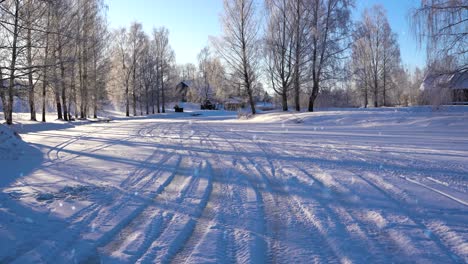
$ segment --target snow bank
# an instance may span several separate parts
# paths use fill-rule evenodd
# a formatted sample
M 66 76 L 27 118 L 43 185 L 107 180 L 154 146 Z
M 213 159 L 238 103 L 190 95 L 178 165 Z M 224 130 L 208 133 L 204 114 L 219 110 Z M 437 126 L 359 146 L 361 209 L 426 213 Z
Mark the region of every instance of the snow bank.
M 22 154 L 25 143 L 21 139 L 19 135 L 8 127 L 0 123 L 0 160 L 17 159 Z
M 12 128 L 2 124 L 0 124 L 0 196 L 0 205 L 2 200 L 2 187 L 6 186 L 12 182 L 26 175 L 36 168 L 42 162 L 43 154 L 36 148 L 24 142 L 18 134 L 14 131 L 15 127 Z
M 390 108 L 360 109 L 328 109 L 324 111 L 310 113 L 282 112 L 278 112 L 259 114 L 252 119 L 238 121 L 241 122 L 264 123 L 301 124 L 316 126 L 326 126 L 355 127 L 368 128 L 373 127 L 409 125 L 409 126 L 422 128 L 433 127 L 443 128 L 448 127 L 465 127 L 468 122 L 468 107 L 464 106 L 443 106 L 438 108 L 428 107 Z

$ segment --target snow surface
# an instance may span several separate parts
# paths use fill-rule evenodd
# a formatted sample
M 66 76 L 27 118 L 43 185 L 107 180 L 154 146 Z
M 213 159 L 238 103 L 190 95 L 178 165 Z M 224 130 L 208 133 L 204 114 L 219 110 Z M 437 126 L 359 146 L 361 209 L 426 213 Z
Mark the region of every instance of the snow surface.
M 0 125 L 0 263 L 229 263 L 234 262 L 249 263 L 464 263 L 468 262 L 468 107 L 434 109 L 433 108 L 339 109 L 314 113 L 266 113 L 247 120 L 236 120 L 236 112 L 212 111 L 197 111 L 136 118 L 113 117 L 111 123 L 59 123 L 46 124 L 23 122 L 14 126 L 27 145 L 8 128 Z

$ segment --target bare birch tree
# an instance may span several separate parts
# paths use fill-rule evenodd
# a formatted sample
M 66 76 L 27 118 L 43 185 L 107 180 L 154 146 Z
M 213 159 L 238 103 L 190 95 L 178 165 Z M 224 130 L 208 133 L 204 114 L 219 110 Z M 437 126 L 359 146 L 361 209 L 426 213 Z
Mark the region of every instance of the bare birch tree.
M 169 78 L 172 65 L 175 59 L 175 55 L 169 43 L 169 32 L 167 28 L 161 27 L 163 28 L 155 29 L 153 31 L 153 36 L 154 46 L 156 57 L 156 65 L 158 85 L 156 101 L 157 101 L 158 114 L 159 112 L 166 113 L 166 85 Z
M 295 29 L 293 25 L 292 9 L 287 0 L 267 0 L 266 2 L 268 17 L 268 22 L 267 31 L 265 39 L 265 52 L 267 64 L 267 73 L 269 76 L 273 90 L 281 97 L 283 111 L 288 111 L 288 96 L 292 83 L 295 69 L 294 60 L 295 36 L 291 33 Z
M 370 10 L 365 10 L 362 17 L 362 20 L 358 23 L 353 35 L 352 57 L 355 76 L 357 80 L 357 84 L 360 88 L 364 97 L 364 106 L 367 107 L 370 95 L 372 94 L 373 104 L 375 108 L 383 104 L 384 106 L 388 105 L 388 90 L 390 87 L 390 82 L 395 74 L 399 72 L 401 64 L 400 51 L 396 35 L 391 29 L 386 16 L 385 10 L 380 6 L 375 6 Z
M 144 40 L 145 36 L 141 24 L 134 22 L 130 27 L 129 35 L 128 39 L 129 39 L 130 50 L 131 60 L 130 67 L 132 71 L 132 103 L 133 115 L 136 116 L 137 114 L 136 107 L 137 109 L 137 88 L 138 82 L 137 78 L 138 66 L 138 61 L 140 60 L 144 46 Z
M 256 8 L 254 0 L 224 0 L 224 12 L 222 20 L 224 35 L 219 39 L 214 40 L 213 43 L 218 52 L 229 67 L 233 76 L 240 81 L 241 88 L 243 88 L 247 95 L 252 114 L 256 113 L 254 96 L 253 92 L 258 78 L 257 73 L 260 61 L 259 58 L 259 19 L 257 15 Z
M 342 63 L 343 53 L 348 49 L 349 45 L 348 39 L 350 32 L 350 9 L 354 1 L 346 0 L 313 0 L 310 7 L 311 11 L 310 33 L 311 53 L 309 69 L 310 69 L 310 76 L 312 84 L 309 93 L 309 100 L 308 111 L 314 111 L 314 103 L 320 91 L 320 88 L 323 82 L 334 78 L 334 73 L 336 66 Z
M 415 35 L 422 45 L 424 42 L 427 46 L 428 65 L 433 64 L 434 61 L 440 61 L 447 57 L 452 57 L 454 61 L 453 66 L 448 69 L 446 64 L 442 69 L 433 69 L 442 73 L 451 72 L 459 72 L 468 70 L 468 2 L 465 0 L 420 0 L 420 6 L 411 11 L 411 19 Z

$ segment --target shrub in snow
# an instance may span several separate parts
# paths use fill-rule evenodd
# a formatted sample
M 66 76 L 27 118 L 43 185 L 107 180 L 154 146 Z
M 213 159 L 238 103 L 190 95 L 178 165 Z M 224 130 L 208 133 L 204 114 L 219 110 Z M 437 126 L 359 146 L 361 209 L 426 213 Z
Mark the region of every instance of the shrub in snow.
M 246 112 L 240 111 L 237 113 L 237 118 L 240 119 L 249 119 L 253 117 L 253 116 L 250 112 Z

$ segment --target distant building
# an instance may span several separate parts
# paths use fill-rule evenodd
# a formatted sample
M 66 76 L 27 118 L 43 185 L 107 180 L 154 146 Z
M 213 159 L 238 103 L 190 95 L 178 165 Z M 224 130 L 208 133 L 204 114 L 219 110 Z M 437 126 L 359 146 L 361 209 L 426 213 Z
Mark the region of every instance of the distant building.
M 433 74 L 427 75 L 420 87 L 421 91 L 425 92 L 442 94 L 442 90 L 448 91 L 448 103 L 458 105 L 468 105 L 468 71 L 458 72 L 460 73 L 450 74 Z
M 224 109 L 228 111 L 236 111 L 240 109 L 245 107 L 245 103 L 243 99 L 240 97 L 231 97 L 225 101 L 224 104 Z
M 176 85 L 176 99 L 182 102 L 187 102 L 187 95 L 189 90 L 192 86 L 193 81 L 187 81 L 185 80 Z

